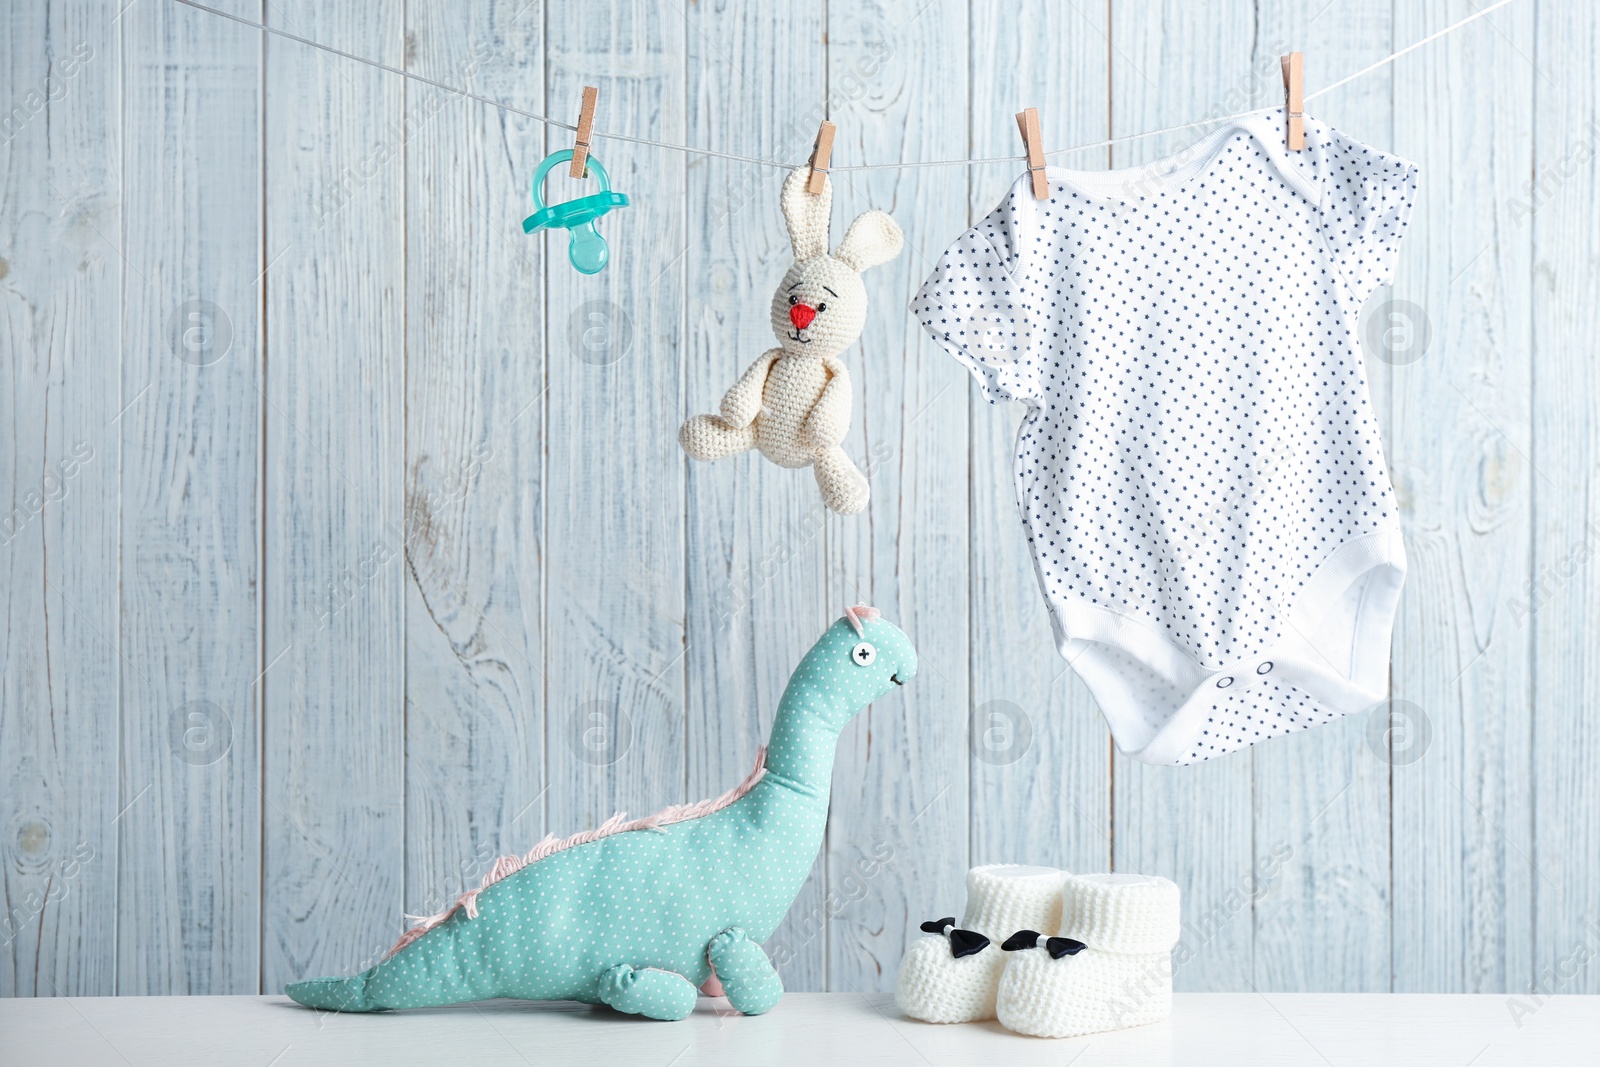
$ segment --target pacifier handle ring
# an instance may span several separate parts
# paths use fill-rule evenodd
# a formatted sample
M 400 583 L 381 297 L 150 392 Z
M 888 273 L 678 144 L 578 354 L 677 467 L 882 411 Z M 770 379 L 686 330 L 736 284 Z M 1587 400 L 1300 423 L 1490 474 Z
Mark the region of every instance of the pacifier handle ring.
M 548 207 L 543 196 L 543 184 L 548 173 L 557 166 L 572 159 L 574 154 L 572 148 L 551 154 L 544 159 L 534 173 L 531 184 L 531 196 L 536 209 L 543 210 Z M 611 189 L 608 175 L 604 167 L 592 153 L 586 159 L 586 166 L 598 181 L 601 193 L 608 193 Z

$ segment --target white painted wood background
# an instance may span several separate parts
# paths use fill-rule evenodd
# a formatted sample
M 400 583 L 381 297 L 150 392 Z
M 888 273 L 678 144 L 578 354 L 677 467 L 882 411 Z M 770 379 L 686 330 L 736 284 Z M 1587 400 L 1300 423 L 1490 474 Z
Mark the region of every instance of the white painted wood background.
M 1423 191 L 1393 297 L 1431 341 L 1414 362 L 1369 360 L 1412 562 L 1394 647 L 1393 691 L 1410 731 L 1387 739 L 1363 716 L 1189 770 L 1150 768 L 1115 756 L 1093 702 L 1054 653 L 1012 500 L 1008 455 L 1018 413 L 989 407 L 903 310 L 941 248 L 1002 195 L 1013 166 L 839 174 L 835 222 L 880 206 L 905 227 L 906 253 L 866 277 L 875 312 L 850 361 L 859 392 L 848 448 L 872 469 L 873 505 L 854 519 L 826 515 L 809 476 L 748 458 L 691 468 L 673 439 L 770 342 L 765 303 L 790 254 L 775 202 L 781 172 L 602 140 L 596 150 L 634 206 L 604 222 L 614 259 L 599 277 L 577 276 L 560 241 L 522 235 L 530 172 L 568 134 L 162 0 L 29 0 L 0 10 L 0 883 L 0 994 L 246 993 L 371 963 L 404 925 L 479 879 L 494 855 L 607 817 L 717 793 L 747 771 L 793 662 L 847 602 L 871 601 L 915 637 L 927 667 L 914 685 L 858 717 L 841 740 L 830 835 L 813 877 L 770 947 L 791 989 L 885 990 L 918 920 L 959 910 L 962 872 L 976 862 L 1016 861 L 1163 873 L 1183 885 L 1191 960 L 1177 970 L 1182 990 L 1600 991 L 1600 660 L 1596 219 L 1600 9 L 1582 0 L 1526 0 L 1317 102 L 1312 113 L 1423 165 Z M 531 109 L 572 119 L 583 83 L 601 87 L 598 129 L 799 160 L 824 113 L 839 125 L 838 165 L 1016 152 L 1013 111 L 1037 104 L 1050 145 L 1079 143 L 1274 102 L 1278 52 L 1303 46 L 1311 90 L 1474 11 L 1471 0 L 807 3 L 217 1 L 240 15 Z M 1193 140 L 1185 133 L 1057 161 L 1083 167 L 1140 162 Z

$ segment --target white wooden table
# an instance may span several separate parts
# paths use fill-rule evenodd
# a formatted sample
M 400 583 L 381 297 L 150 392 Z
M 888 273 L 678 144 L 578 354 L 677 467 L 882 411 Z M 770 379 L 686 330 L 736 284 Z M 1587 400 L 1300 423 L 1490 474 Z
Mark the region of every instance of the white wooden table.
M 1176 996 L 1173 1017 L 1163 1024 L 1088 1038 L 1052 1041 L 1015 1036 L 994 1023 L 935 1027 L 900 1017 L 887 994 L 789 994 L 768 1016 L 748 1018 L 729 1013 L 725 1001 L 704 999 L 692 1019 L 674 1024 L 651 1022 L 581 1005 L 506 1002 L 372 1015 L 322 1015 L 278 997 L 0 999 L 0 1065 L 244 1065 L 278 1067 L 317 1064 L 537 1065 L 574 1063 L 658 1067 L 671 1065 L 903 1063 L 921 1065 L 1147 1065 L 1384 1065 L 1460 1067 L 1593 1063 L 1600 1059 L 1600 997 L 1520 998 L 1526 1013 L 1515 1019 L 1504 995 L 1193 994 Z

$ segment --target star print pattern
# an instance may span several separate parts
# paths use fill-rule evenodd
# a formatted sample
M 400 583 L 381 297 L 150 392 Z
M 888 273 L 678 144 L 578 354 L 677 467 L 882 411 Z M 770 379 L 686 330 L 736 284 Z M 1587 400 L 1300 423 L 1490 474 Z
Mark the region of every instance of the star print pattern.
M 1308 118 L 1304 152 L 1283 149 L 1283 110 L 1271 108 L 1224 127 L 1182 153 L 1143 167 L 1101 173 L 1049 170 L 1050 198 L 1037 201 L 1025 175 L 999 206 L 948 248 L 910 307 L 921 323 L 974 377 L 985 399 L 1028 404 L 1014 459 L 1018 501 L 1041 585 L 1065 652 L 1073 641 L 1121 647 L 1146 664 L 1131 670 L 1102 646 L 1084 675 L 1125 750 L 1134 752 L 1170 723 L 1190 738 L 1171 759 L 1184 764 L 1354 710 L 1349 692 L 1337 699 L 1279 680 L 1259 682 L 1253 668 L 1276 652 L 1307 587 L 1341 550 L 1364 538 L 1398 532 L 1399 522 L 1356 336 L 1361 303 L 1392 274 L 1416 189 L 1417 167 Z M 1341 608 L 1346 624 L 1319 629 L 1312 655 L 1343 677 L 1372 675 L 1371 661 L 1342 667 L 1378 624 L 1386 636 L 1394 605 L 1386 587 L 1370 603 Z M 1204 694 L 1206 684 L 1232 670 L 1253 693 Z M 1404 565 L 1398 535 L 1384 565 L 1396 596 Z

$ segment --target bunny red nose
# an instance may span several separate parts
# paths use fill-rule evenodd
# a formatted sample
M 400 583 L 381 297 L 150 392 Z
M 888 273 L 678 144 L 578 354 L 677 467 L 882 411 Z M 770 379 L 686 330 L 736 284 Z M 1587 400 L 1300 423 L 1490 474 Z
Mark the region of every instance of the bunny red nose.
M 799 330 L 804 330 L 813 322 L 817 313 L 816 309 L 809 305 L 802 303 L 796 303 L 789 308 L 789 316 L 794 326 Z

